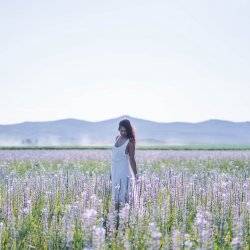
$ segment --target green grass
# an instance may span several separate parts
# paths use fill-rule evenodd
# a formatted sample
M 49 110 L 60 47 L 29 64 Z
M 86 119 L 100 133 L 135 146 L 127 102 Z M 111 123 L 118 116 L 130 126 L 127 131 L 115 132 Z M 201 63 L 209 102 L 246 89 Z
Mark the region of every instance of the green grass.
M 184 230 L 193 245 L 193 249 L 200 249 L 201 241 L 196 223 L 197 208 L 201 205 L 207 212 L 211 213 L 213 219 L 210 223 L 213 230 L 213 235 L 210 241 L 214 249 L 232 249 L 232 240 L 237 234 L 238 219 L 237 215 L 240 211 L 242 222 L 242 249 L 249 249 L 249 215 L 247 205 L 247 195 L 248 179 L 250 175 L 250 159 L 215 159 L 192 159 L 167 159 L 145 164 L 139 169 L 143 177 L 142 186 L 142 198 L 143 206 L 131 207 L 128 221 L 117 230 L 110 229 L 111 223 L 106 223 L 107 236 L 105 240 L 106 249 L 124 249 L 124 239 L 128 243 L 131 249 L 146 249 L 153 242 L 153 238 L 149 223 L 154 222 L 158 230 L 161 234 L 160 239 L 163 249 L 169 249 L 174 240 L 173 233 L 177 230 Z M 111 198 L 108 174 L 110 170 L 110 163 L 106 161 L 86 160 L 77 161 L 52 161 L 44 160 L 33 161 L 25 160 L 20 161 L 14 160 L 3 166 L 2 173 L 4 177 L 0 182 L 0 221 L 4 226 L 1 232 L 1 249 L 82 249 L 92 244 L 92 227 L 86 227 L 85 221 L 82 221 L 84 209 L 93 208 L 98 212 L 94 224 L 102 227 L 104 221 L 108 222 L 109 217 L 112 213 Z M 66 246 L 65 221 L 67 217 L 72 227 L 72 241 L 67 242 L 70 246 Z M 31 210 L 26 216 L 22 217 L 22 210 L 24 206 L 24 193 L 31 202 Z M 8 219 L 6 207 L 7 205 L 11 208 L 10 219 Z M 48 213 L 46 219 L 47 223 L 45 228 L 44 219 L 44 207 Z M 74 217 L 74 211 L 82 212 Z M 139 211 L 145 211 L 139 216 Z M 205 188 L 201 193 L 200 188 Z

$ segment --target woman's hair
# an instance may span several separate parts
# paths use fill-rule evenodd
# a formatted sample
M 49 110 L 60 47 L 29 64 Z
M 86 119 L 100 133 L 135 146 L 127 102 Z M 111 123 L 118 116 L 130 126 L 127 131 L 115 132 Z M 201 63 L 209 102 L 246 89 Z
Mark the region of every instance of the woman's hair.
M 135 136 L 135 131 L 133 127 L 132 128 L 130 121 L 128 119 L 124 119 L 119 122 L 119 126 L 118 128 L 119 130 L 121 126 L 125 127 L 127 134 L 127 135 L 130 140 L 130 141 L 134 142 L 135 145 L 136 141 Z

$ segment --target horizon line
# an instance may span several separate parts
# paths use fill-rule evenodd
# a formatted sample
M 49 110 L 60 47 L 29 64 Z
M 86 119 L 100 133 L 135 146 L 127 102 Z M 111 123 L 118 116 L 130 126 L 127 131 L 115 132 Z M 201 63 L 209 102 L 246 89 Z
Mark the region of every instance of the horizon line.
M 221 121 L 225 122 L 242 123 L 246 123 L 250 122 L 250 121 L 246 120 L 242 121 L 236 121 L 221 119 L 216 118 L 212 118 L 195 122 L 185 121 L 167 121 L 169 122 L 151 120 L 143 118 L 141 118 L 129 115 L 122 115 L 116 117 L 110 118 L 94 121 L 87 120 L 83 119 L 75 118 L 64 118 L 53 120 L 46 120 L 40 121 L 42 120 L 32 121 L 25 121 L 13 123 L 5 124 L 0 124 L 0 126 L 4 126 L 21 124 L 26 123 L 40 123 L 53 122 L 65 120 L 76 120 L 85 122 L 94 123 L 104 122 L 109 120 L 120 119 L 137 119 L 152 122 L 164 124 L 165 123 L 189 123 L 193 124 L 206 122 L 211 121 Z

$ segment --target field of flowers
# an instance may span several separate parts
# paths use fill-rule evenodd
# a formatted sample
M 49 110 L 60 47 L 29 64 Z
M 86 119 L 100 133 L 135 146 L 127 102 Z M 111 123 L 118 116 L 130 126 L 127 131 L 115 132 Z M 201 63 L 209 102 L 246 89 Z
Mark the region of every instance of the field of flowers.
M 137 150 L 136 155 L 136 160 L 139 173 L 139 179 L 137 183 L 135 192 L 131 193 L 132 199 L 117 211 L 111 201 L 111 187 L 110 172 L 111 150 L 0 150 L 0 249 L 250 249 L 250 151 L 222 150 L 218 151 L 194 150 L 190 151 L 160 150 Z

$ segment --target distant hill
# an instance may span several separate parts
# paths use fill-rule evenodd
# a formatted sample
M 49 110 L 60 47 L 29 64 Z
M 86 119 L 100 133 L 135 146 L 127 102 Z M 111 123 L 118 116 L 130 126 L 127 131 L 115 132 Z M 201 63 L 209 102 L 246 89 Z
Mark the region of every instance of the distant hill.
M 171 122 L 165 123 L 152 121 L 133 117 L 125 115 L 115 118 L 96 122 L 74 119 L 64 119 L 52 121 L 36 122 L 25 122 L 14 124 L 0 125 L 0 146 L 43 145 L 113 145 L 115 137 L 119 133 L 118 128 L 119 121 L 125 118 L 129 119 L 136 130 L 136 133 L 138 145 L 160 145 L 169 144 L 173 145 L 194 144 L 250 144 L 250 122 L 236 122 L 214 119 L 207 120 L 202 122 L 193 123 L 185 122 Z

